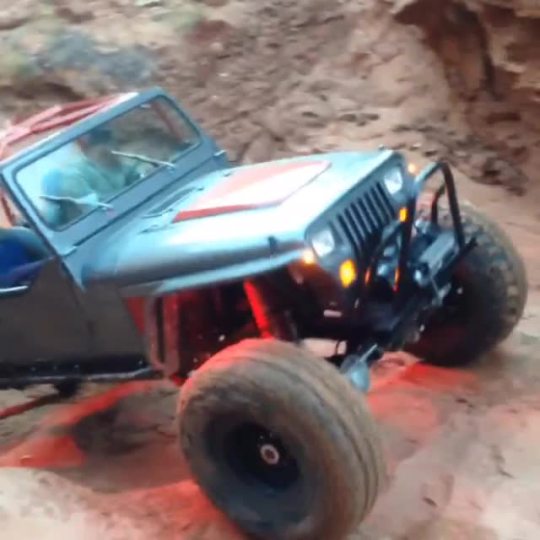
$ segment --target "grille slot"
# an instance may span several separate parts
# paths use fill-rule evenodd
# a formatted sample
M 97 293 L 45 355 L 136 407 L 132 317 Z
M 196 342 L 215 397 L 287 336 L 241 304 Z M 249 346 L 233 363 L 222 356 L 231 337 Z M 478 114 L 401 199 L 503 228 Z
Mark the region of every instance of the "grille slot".
M 336 217 L 335 221 L 339 229 L 351 244 L 358 259 L 362 260 L 364 255 L 369 254 L 375 247 L 379 240 L 382 229 L 397 217 L 392 202 L 381 184 L 376 184 L 367 188 L 363 187 L 357 192 L 352 194 Z

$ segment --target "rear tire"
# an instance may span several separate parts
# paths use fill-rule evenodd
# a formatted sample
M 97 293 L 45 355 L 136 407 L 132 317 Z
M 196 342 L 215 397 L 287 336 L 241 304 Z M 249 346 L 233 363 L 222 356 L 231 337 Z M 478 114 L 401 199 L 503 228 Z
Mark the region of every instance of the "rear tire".
M 511 240 L 501 228 L 468 204 L 463 204 L 461 210 L 466 237 L 476 236 L 477 245 L 462 261 L 455 271 L 453 289 L 446 300 L 445 305 L 428 323 L 420 340 L 405 349 L 427 362 L 443 366 L 456 366 L 469 363 L 479 358 L 509 336 L 522 317 L 527 297 L 527 279 L 525 267 Z M 443 226 L 450 228 L 452 223 L 448 210 L 441 211 L 440 219 Z
M 262 539 L 299 540 L 315 539 L 342 540 L 356 528 L 370 511 L 385 479 L 381 446 L 374 423 L 359 392 L 330 365 L 294 345 L 277 340 L 245 340 L 219 353 L 200 368 L 182 389 L 179 407 L 181 448 L 195 479 L 213 502 L 246 532 Z

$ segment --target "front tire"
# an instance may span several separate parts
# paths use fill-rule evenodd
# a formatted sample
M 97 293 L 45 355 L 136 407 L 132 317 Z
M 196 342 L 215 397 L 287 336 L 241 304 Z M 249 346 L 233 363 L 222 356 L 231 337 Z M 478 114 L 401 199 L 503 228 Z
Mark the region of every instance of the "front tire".
M 407 350 L 429 363 L 444 366 L 457 366 L 473 362 L 508 337 L 522 317 L 527 297 L 527 278 L 524 263 L 510 239 L 500 227 L 468 204 L 463 204 L 461 211 L 466 238 L 476 237 L 477 244 L 458 266 L 453 277 L 453 287 L 443 306 L 428 323 L 420 340 L 415 344 L 408 346 Z M 450 229 L 452 221 L 448 211 L 441 212 L 441 225 Z
M 362 395 L 330 365 L 292 344 L 270 340 L 246 340 L 219 353 L 200 368 L 181 390 L 180 407 L 180 439 L 182 450 L 194 477 L 212 501 L 246 532 L 262 539 L 299 540 L 315 539 L 342 540 L 358 526 L 372 508 L 385 478 L 381 447 L 375 426 L 364 404 Z

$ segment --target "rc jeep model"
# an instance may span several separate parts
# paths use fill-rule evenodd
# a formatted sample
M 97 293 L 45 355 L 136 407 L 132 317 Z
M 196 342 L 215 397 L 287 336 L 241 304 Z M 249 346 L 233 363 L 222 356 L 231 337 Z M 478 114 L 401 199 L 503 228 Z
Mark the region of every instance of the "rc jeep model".
M 459 204 L 452 172 L 445 162 L 434 162 L 416 176 L 402 154 L 389 149 L 327 153 L 235 167 L 216 144 L 167 93 L 158 88 L 55 107 L 7 128 L 0 137 L 0 181 L 3 222 L 0 232 L 0 383 L 3 389 L 50 383 L 65 393 L 84 381 L 124 381 L 162 377 L 182 384 L 178 414 L 180 448 L 195 478 L 210 499 L 250 536 L 283 540 L 342 540 L 364 520 L 387 479 L 377 429 L 364 404 L 371 366 L 387 351 L 406 350 L 424 361 L 450 367 L 474 361 L 508 336 L 522 315 L 528 291 L 524 266 L 506 233 L 471 207 Z M 324 359 L 314 354 L 313 339 L 336 344 Z M 432 178 L 441 180 L 429 190 Z

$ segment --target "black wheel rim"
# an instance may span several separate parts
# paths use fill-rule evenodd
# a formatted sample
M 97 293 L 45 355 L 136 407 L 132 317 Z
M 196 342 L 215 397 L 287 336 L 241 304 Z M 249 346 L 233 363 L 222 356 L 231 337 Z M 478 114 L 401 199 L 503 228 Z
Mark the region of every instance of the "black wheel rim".
M 298 484 L 301 477 L 299 464 L 283 440 L 277 435 L 259 424 L 252 422 L 236 422 L 223 425 L 214 435 L 214 452 L 219 461 L 225 464 L 238 480 L 243 483 L 268 492 L 279 493 L 287 492 Z

